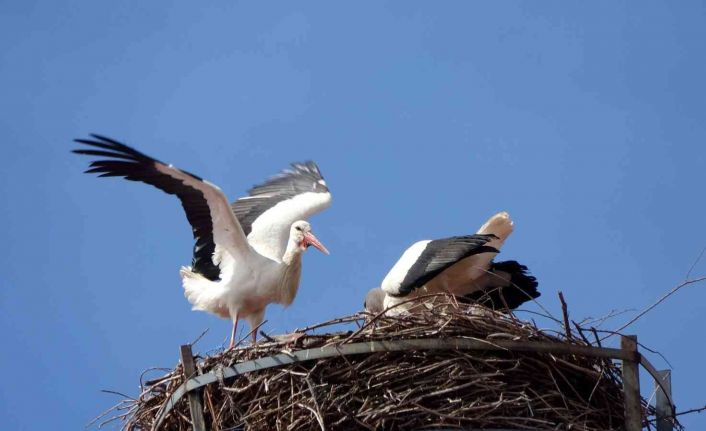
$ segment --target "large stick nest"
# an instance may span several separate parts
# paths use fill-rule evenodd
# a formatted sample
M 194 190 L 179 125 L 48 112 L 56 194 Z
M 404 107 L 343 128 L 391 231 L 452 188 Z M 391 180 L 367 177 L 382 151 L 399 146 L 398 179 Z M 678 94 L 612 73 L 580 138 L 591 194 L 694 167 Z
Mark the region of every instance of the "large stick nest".
M 535 430 L 613 430 L 623 427 L 624 411 L 620 369 L 612 360 L 579 356 L 531 352 L 449 350 L 379 352 L 313 360 L 258 371 L 206 386 L 202 392 L 205 419 L 209 430 L 274 430 L 365 429 L 404 430 L 446 428 L 505 428 Z M 484 340 L 521 340 L 590 345 L 581 333 L 551 334 L 517 318 L 478 307 L 449 303 L 418 314 L 395 316 L 359 314 L 305 328 L 279 340 L 267 338 L 254 346 L 241 347 L 199 359 L 197 366 L 202 373 L 248 360 L 301 349 L 365 341 L 460 337 Z M 113 418 L 122 418 L 125 430 L 151 430 L 159 410 L 184 380 L 180 364 L 165 376 L 145 383 L 139 398 L 117 405 Z M 168 414 L 159 430 L 192 430 L 187 397 L 183 397 Z M 358 324 L 354 331 L 332 332 L 338 324 Z

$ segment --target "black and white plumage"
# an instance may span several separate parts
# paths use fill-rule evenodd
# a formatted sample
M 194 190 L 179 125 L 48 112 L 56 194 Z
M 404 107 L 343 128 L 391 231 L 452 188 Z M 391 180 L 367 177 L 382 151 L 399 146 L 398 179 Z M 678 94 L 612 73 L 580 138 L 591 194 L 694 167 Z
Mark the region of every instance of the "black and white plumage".
M 331 195 L 324 179 L 317 165 L 311 161 L 291 164 L 291 169 L 286 170 L 262 183 L 251 188 L 248 192 L 248 196 L 240 198 L 232 203 L 232 208 L 237 217 L 250 244 L 260 253 L 271 258 L 276 258 L 284 253 L 287 243 L 289 228 L 294 221 L 306 219 L 331 205 Z
M 301 194 L 272 194 L 274 201 L 266 208 L 248 215 L 252 235 L 258 222 L 261 230 L 267 232 L 266 238 L 273 239 L 269 245 L 265 240 L 257 248 L 252 246 L 226 197 L 218 187 L 199 177 L 152 158 L 126 145 L 100 135 L 91 135 L 93 139 L 76 139 L 77 143 L 84 144 L 90 148 L 73 150 L 77 154 L 100 157 L 91 163 L 86 173 L 95 173 L 102 177 L 120 176 L 128 180 L 147 183 L 179 198 L 193 231 L 195 243 L 192 267 L 182 267 L 180 272 L 186 297 L 195 309 L 209 312 L 233 320 L 232 346 L 239 319 L 247 319 L 253 328 L 262 323 L 266 306 L 271 303 L 291 304 L 297 292 L 301 270 L 302 252 L 311 244 L 328 255 L 326 249 L 311 232 L 310 223 L 301 219 L 327 207 L 330 202 L 330 192 L 319 187 L 315 193 L 326 196 L 315 199 L 297 199 Z M 269 226 L 260 222 L 263 214 L 273 221 Z M 278 188 L 285 189 L 287 181 L 278 180 Z M 312 161 L 304 164 L 319 172 Z M 284 246 L 279 243 L 279 237 L 285 237 Z M 319 173 L 315 184 L 323 180 Z
M 492 262 L 485 280 L 479 280 L 477 283 L 481 288 L 463 296 L 460 300 L 480 304 L 495 310 L 513 310 L 529 300 L 538 298 L 541 294 L 537 291 L 538 284 L 535 277 L 529 274 L 526 266 L 520 264 L 516 261 Z
M 536 279 L 527 274 L 527 268 L 513 261 L 494 263 L 493 259 L 513 230 L 513 224 L 507 212 L 501 212 L 490 218 L 475 235 L 431 241 L 419 241 L 408 248 L 388 273 L 381 285 L 382 295 L 373 288 L 366 297 L 365 308 L 371 312 L 379 312 L 386 308 L 395 306 L 411 298 L 422 294 L 447 292 L 471 301 L 477 300 L 496 309 L 515 308 L 522 303 L 539 296 Z M 502 303 L 501 294 L 511 300 Z M 407 308 L 397 307 L 398 312 Z
M 450 237 L 442 239 L 418 241 L 407 249 L 388 273 L 382 283 L 382 288 L 389 297 L 404 297 L 410 294 L 414 290 L 430 284 L 438 284 L 445 281 L 445 277 L 441 276 L 443 272 L 464 259 L 480 253 L 497 252 L 497 250 L 485 245 L 493 239 L 494 235 L 470 235 Z M 448 290 L 446 286 L 443 286 L 444 290 Z

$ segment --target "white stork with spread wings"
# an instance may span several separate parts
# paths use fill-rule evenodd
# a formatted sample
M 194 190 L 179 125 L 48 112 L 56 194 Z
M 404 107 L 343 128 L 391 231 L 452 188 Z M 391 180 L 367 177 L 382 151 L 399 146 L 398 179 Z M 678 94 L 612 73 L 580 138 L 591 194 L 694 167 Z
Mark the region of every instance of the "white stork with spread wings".
M 233 347 L 239 319 L 246 319 L 253 330 L 253 343 L 256 339 L 255 328 L 262 323 L 266 306 L 271 303 L 291 305 L 299 286 L 302 254 L 310 244 L 327 254 L 327 250 L 312 233 L 310 224 L 304 219 L 330 206 L 331 196 L 315 162 L 293 163 L 292 168 L 251 189 L 249 196 L 237 200 L 231 206 L 220 188 L 192 174 L 154 159 L 126 145 L 100 135 L 91 135 L 93 139 L 76 139 L 77 143 L 87 145 L 90 149 L 79 149 L 72 151 L 78 154 L 101 157 L 91 163 L 86 173 L 95 173 L 102 177 L 116 176 L 152 185 L 179 198 L 192 228 L 195 241 L 192 266 L 180 270 L 186 297 L 195 309 L 209 312 L 233 321 L 230 346 Z

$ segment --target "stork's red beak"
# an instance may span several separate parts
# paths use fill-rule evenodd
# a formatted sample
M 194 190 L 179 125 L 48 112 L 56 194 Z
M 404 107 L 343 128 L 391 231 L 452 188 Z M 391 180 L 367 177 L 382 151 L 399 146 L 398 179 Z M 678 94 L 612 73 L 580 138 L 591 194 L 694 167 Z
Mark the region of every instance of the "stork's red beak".
M 326 248 L 316 237 L 313 233 L 309 232 L 308 232 L 304 234 L 304 242 L 306 246 L 312 245 L 325 254 L 327 255 L 331 254 L 329 252 Z

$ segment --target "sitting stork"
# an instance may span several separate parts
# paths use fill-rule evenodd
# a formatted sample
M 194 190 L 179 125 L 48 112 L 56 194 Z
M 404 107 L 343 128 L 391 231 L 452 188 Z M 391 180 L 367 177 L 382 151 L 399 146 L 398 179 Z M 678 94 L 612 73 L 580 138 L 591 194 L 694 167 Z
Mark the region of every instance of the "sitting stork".
M 445 292 L 453 294 L 463 301 L 480 303 L 494 309 L 512 310 L 528 300 L 540 297 L 535 277 L 528 275 L 526 267 L 514 261 L 492 262 L 495 256 L 513 230 L 513 222 L 505 211 L 491 217 L 478 231 L 475 235 L 464 237 L 455 237 L 431 241 L 420 241 L 409 247 L 383 280 L 381 288 L 371 289 L 367 294 L 364 306 L 367 311 L 376 313 L 420 295 Z M 409 306 L 398 306 L 405 311 Z
M 248 196 L 239 199 L 231 205 L 219 187 L 192 174 L 154 159 L 126 145 L 100 135 L 91 135 L 93 139 L 76 139 L 75 142 L 86 145 L 91 148 L 73 150 L 78 154 L 101 157 L 91 163 L 86 173 L 95 173 L 102 177 L 118 176 L 152 185 L 167 193 L 176 195 L 180 200 L 193 231 L 195 242 L 192 265 L 180 270 L 185 295 L 195 310 L 207 311 L 220 317 L 233 320 L 230 347 L 234 346 L 235 337 L 239 320 L 246 319 L 253 330 L 252 339 L 256 341 L 256 328 L 263 322 L 266 305 L 277 302 L 286 306 L 292 303 L 299 287 L 302 253 L 311 245 L 328 255 L 327 250 L 311 231 L 311 226 L 305 219 L 329 206 L 332 198 L 315 162 L 294 163 L 291 170 L 287 170 L 250 190 Z

